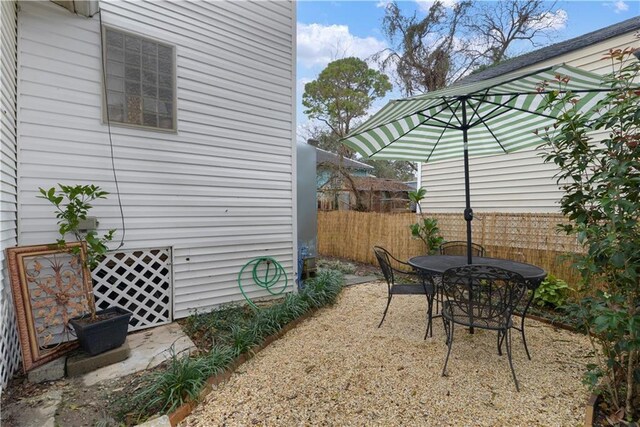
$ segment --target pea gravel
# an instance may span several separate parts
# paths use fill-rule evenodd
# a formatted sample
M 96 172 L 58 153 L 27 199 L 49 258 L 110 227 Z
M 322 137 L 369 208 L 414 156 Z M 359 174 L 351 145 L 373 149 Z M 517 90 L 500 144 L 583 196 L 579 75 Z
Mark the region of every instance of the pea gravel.
M 527 320 L 527 337 L 533 360 L 528 361 L 518 331 L 513 332 L 514 364 L 522 391 L 516 392 L 506 356 L 497 356 L 495 333 L 479 330 L 472 336 L 461 328 L 457 328 L 447 377 L 440 376 L 446 351 L 441 319 L 435 319 L 434 336 L 423 341 L 425 329 L 426 298 L 419 296 L 397 296 L 392 300 L 388 315 L 381 329 L 376 328 L 386 303 L 386 285 L 379 281 L 345 289 L 334 306 L 320 310 L 240 367 L 228 382 L 216 387 L 180 426 L 244 426 L 248 425 L 285 426 L 323 425 L 328 426 L 410 426 L 414 425 L 575 426 L 583 422 L 588 389 L 580 382 L 585 365 L 595 362 L 587 337 L 534 321 Z

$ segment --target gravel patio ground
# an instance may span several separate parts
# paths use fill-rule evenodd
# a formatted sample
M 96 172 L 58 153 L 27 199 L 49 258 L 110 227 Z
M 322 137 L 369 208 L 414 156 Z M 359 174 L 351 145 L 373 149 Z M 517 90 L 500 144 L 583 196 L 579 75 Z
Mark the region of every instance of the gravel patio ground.
M 516 392 L 506 356 L 497 356 L 495 334 L 482 330 L 471 336 L 461 328 L 457 328 L 447 377 L 440 376 L 446 350 L 441 319 L 436 319 L 433 338 L 424 339 L 426 299 L 419 296 L 395 296 L 384 324 L 377 329 L 386 301 L 386 286 L 382 281 L 345 288 L 335 305 L 319 311 L 240 367 L 230 380 L 211 393 L 180 426 L 247 425 L 291 426 L 306 425 L 404 425 L 574 426 L 584 422 L 584 406 L 589 391 L 580 381 L 586 364 L 594 361 L 587 337 L 562 330 L 534 321 L 527 321 L 527 337 L 533 360 L 528 361 L 517 330 L 513 333 L 514 363 L 522 391 Z

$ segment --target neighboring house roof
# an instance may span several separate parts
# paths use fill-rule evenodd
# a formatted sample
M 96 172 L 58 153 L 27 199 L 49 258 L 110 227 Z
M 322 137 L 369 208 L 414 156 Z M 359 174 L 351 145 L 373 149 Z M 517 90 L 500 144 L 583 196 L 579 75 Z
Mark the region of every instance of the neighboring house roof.
M 561 42 L 512 58 L 503 62 L 497 64 L 479 72 L 471 74 L 462 79 L 457 83 L 471 83 L 503 75 L 568 53 L 606 40 L 615 37 L 635 31 L 640 30 L 640 17 L 635 17 L 619 23 Z
M 355 186 L 358 191 L 378 191 L 401 192 L 407 192 L 412 190 L 412 188 L 404 183 L 399 181 L 389 179 L 372 177 L 352 177 Z
M 339 165 L 340 161 L 340 156 L 337 154 L 315 147 L 317 155 L 316 160 L 316 164 L 329 163 Z M 345 168 L 350 169 L 363 169 L 370 170 L 374 169 L 373 166 L 354 160 L 346 158 L 342 158 L 342 164 Z

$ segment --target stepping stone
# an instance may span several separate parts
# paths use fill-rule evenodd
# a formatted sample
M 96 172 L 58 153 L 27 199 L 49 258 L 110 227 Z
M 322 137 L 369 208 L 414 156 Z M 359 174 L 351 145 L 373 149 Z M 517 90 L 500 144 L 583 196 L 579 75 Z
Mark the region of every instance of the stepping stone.
M 128 335 L 127 339 L 130 349 L 130 356 L 126 360 L 106 366 L 92 372 L 85 374 L 82 378 L 85 385 L 90 386 L 103 381 L 122 377 L 157 366 L 168 358 L 172 347 L 177 354 L 195 349 L 195 346 L 189 337 L 185 335 L 180 326 L 175 322 L 170 324 L 148 329 Z
M 130 354 L 130 348 L 127 340 L 123 345 L 119 347 L 97 355 L 91 356 L 82 351 L 68 357 L 67 362 L 67 376 L 72 377 L 80 376 L 96 370 L 103 367 L 122 361 L 128 358 Z
M 377 281 L 381 280 L 379 278 L 373 275 L 365 276 L 350 275 L 346 275 L 344 276 L 346 283 L 345 281 L 345 286 L 349 286 L 359 284 Z

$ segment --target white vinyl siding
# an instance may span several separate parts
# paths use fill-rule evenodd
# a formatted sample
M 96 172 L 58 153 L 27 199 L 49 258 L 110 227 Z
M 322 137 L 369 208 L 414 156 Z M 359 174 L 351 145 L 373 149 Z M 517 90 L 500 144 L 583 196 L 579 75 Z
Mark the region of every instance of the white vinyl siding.
M 191 309 L 202 309 L 241 298 L 236 279 L 239 269 L 254 256 L 269 255 L 282 263 L 293 285 L 295 249 L 294 242 L 294 44 L 295 20 L 293 2 L 214 2 L 118 1 L 100 3 L 104 26 L 123 29 L 176 47 L 177 133 L 165 133 L 112 126 L 114 155 L 126 224 L 125 249 L 173 247 L 174 317 L 186 317 Z M 112 193 L 107 200 L 94 203 L 101 230 L 117 228 L 116 240 L 123 236 L 111 165 L 107 126 L 102 121 L 102 82 L 100 66 L 100 31 L 98 17 L 91 19 L 77 17 L 50 3 L 24 2 L 20 13 L 19 92 L 20 115 L 19 134 L 19 243 L 44 243 L 55 239 L 55 220 L 50 206 L 35 197 L 38 186 L 46 187 L 61 183 L 94 183 Z M 251 298 L 266 295 L 263 290 L 250 291 Z
M 480 220 L 482 212 L 559 212 L 559 201 L 563 193 L 558 188 L 554 176 L 556 171 L 555 164 L 545 164 L 535 148 L 506 154 L 470 158 L 470 175 L 471 205 Z M 422 205 L 427 212 L 462 212 L 465 205 L 464 192 L 463 159 L 421 164 L 422 184 L 427 190 L 427 195 Z M 612 48 L 624 48 L 638 43 L 632 32 L 564 55 L 517 70 L 519 72 L 538 69 L 557 64 L 564 63 L 601 74 L 605 74 L 611 71 L 610 62 L 601 58 Z
M 16 33 L 16 1 L 1 1 L 0 6 L 0 211 L 1 215 L 0 224 L 0 262 L 2 266 L 2 274 L 0 274 L 0 392 L 18 367 L 20 360 L 20 349 L 17 336 L 15 317 L 5 259 L 5 248 L 16 246 L 17 226 L 16 217 L 17 207 L 16 196 L 17 192 L 16 173 Z

